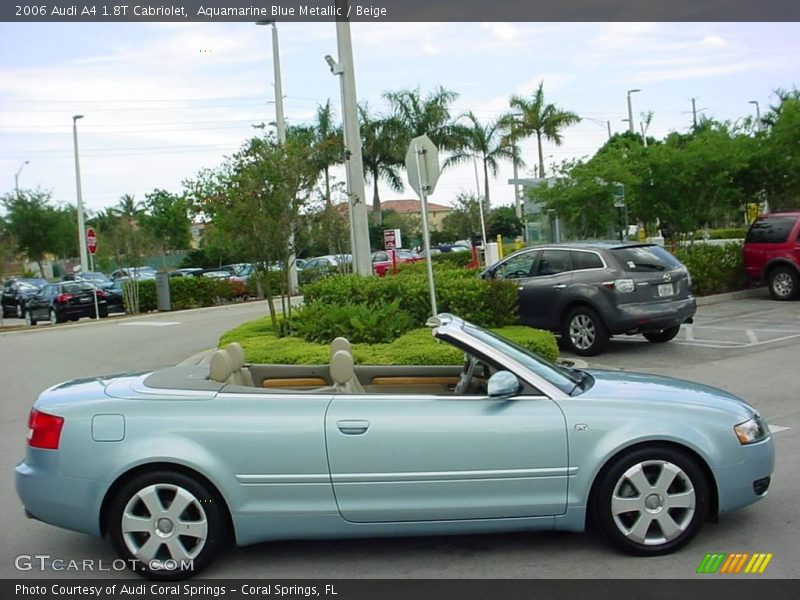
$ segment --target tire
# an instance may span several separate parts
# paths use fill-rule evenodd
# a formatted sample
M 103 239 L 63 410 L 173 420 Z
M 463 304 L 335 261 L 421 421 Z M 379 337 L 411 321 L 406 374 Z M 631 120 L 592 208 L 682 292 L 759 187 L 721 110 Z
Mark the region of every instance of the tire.
M 562 337 L 571 351 L 582 356 L 593 356 L 601 353 L 607 348 L 610 337 L 607 329 L 603 321 L 593 309 L 587 306 L 578 306 L 569 312 L 564 322 L 562 330 Z
M 25 312 L 21 303 L 18 302 L 16 306 L 16 317 L 20 319 L 24 317 Z
M 33 316 L 30 310 L 29 310 L 27 311 L 26 311 L 24 316 L 25 316 L 26 325 L 31 326 L 35 326 L 37 323 L 36 319 Z
M 771 296 L 774 300 L 783 301 L 787 301 L 797 298 L 800 291 L 800 278 L 795 270 L 787 266 L 781 266 L 773 269 L 769 272 L 768 279 L 768 285 Z
M 655 343 L 665 343 L 676 337 L 680 330 L 680 325 L 671 327 L 656 331 L 644 332 L 642 335 L 649 341 Z
M 186 578 L 197 574 L 210 564 L 225 542 L 227 535 L 227 522 L 221 499 L 204 485 L 187 475 L 169 471 L 155 471 L 137 476 L 121 487 L 111 501 L 108 512 L 107 531 L 118 554 L 132 570 L 148 578 L 158 580 L 170 580 Z M 189 534 L 177 535 L 176 526 L 184 527 Z M 181 500 L 186 508 L 175 508 L 175 502 Z M 163 511 L 159 517 L 152 516 L 157 509 Z M 152 512 L 144 501 L 151 503 Z
M 606 539 L 626 553 L 641 556 L 654 556 L 674 552 L 689 542 L 701 528 L 706 518 L 710 501 L 708 484 L 702 471 L 695 461 L 682 452 L 668 447 L 653 447 L 640 449 L 618 459 L 602 476 L 590 507 L 594 521 Z
M 58 315 L 58 314 L 55 309 L 51 308 L 49 312 L 49 317 L 51 325 L 55 325 L 61 322 L 61 320 Z

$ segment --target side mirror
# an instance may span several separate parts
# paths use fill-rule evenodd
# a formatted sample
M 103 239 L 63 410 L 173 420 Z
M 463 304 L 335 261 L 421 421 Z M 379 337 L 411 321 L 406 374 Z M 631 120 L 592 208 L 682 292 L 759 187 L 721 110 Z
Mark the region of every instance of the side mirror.
M 519 381 L 515 375 L 508 371 L 498 371 L 488 380 L 488 393 L 491 398 L 509 398 L 517 394 L 520 389 Z

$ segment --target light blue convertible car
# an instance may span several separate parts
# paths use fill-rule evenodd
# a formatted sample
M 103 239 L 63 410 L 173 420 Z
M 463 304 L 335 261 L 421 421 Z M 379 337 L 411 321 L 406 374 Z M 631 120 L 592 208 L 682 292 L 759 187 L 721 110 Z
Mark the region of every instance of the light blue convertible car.
M 529 530 L 584 530 L 591 521 L 614 545 L 639 556 L 672 552 L 687 543 L 707 520 L 765 497 L 774 465 L 774 445 L 767 426 L 753 406 L 724 391 L 676 379 L 612 371 L 568 369 L 554 365 L 497 336 L 449 314 L 431 319 L 432 335 L 466 353 L 463 366 L 355 366 L 346 339 L 334 340 L 328 366 L 246 364 L 238 344 L 214 352 L 207 363 L 180 365 L 153 372 L 71 381 L 46 390 L 36 402 L 30 416 L 27 455 L 16 468 L 17 489 L 28 516 L 68 529 L 108 537 L 131 568 L 151 578 L 187 577 L 207 566 L 229 538 L 241 546 L 274 539 L 453 534 Z

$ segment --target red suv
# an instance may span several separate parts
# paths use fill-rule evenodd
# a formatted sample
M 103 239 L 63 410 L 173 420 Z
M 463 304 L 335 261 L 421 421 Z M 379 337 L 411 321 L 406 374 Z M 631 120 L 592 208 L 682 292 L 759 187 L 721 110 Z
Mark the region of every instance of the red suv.
M 767 282 L 772 297 L 776 300 L 790 300 L 800 297 L 800 211 L 779 211 L 760 216 L 752 225 L 747 234 L 743 248 L 744 265 L 749 278 Z

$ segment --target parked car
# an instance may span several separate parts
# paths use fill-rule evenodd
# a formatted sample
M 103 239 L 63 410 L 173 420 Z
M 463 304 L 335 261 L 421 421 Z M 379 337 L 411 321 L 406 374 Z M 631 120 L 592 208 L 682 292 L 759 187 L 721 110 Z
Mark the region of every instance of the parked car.
M 13 278 L 5 281 L 3 285 L 2 298 L 2 312 L 4 317 L 12 316 L 23 319 L 25 306 L 28 299 L 37 293 L 43 286 L 47 284 L 47 280 L 40 278 Z
M 452 244 L 441 244 L 435 245 L 430 248 L 432 257 L 443 253 L 458 252 L 469 252 L 472 248 L 461 242 L 457 242 Z M 420 251 L 419 256 L 424 259 L 427 256 L 423 247 Z
M 766 421 L 753 406 L 725 391 L 682 380 L 648 374 L 562 368 L 496 335 L 444 313 L 429 322 L 436 338 L 465 352 L 464 366 L 355 366 L 346 340 L 337 339 L 329 365 L 246 365 L 240 345 L 214 351 L 208 363 L 64 382 L 41 393 L 29 416 L 25 458 L 16 467 L 16 488 L 27 515 L 58 527 L 109 538 L 126 565 L 151 578 L 186 577 L 203 570 L 230 539 L 241 546 L 279 539 L 456 534 L 543 530 L 583 531 L 590 518 L 608 541 L 630 554 L 649 556 L 671 553 L 686 545 L 708 520 L 761 500 L 767 494 L 774 465 L 774 444 Z
M 776 300 L 790 300 L 800 298 L 800 211 L 779 211 L 759 216 L 749 229 L 743 247 L 743 260 L 748 277 L 757 281 L 766 281 L 771 295 Z
M 97 295 L 97 308 L 100 317 L 104 318 L 108 316 L 108 310 L 105 292 L 97 288 L 91 282 L 77 281 L 50 283 L 44 286 L 36 295 L 29 298 L 25 307 L 25 319 L 28 326 L 36 325 L 39 320 L 48 320 L 52 325 L 69 320 L 76 321 L 82 317 L 89 317 L 94 318 L 96 314 L 94 296 Z
M 113 280 L 103 273 L 101 272 L 88 271 L 86 272 L 80 272 L 63 275 L 62 280 L 67 281 L 88 281 L 95 284 L 96 287 L 104 290 L 108 288 L 113 284 Z
M 181 268 L 174 271 L 169 272 L 169 276 L 172 278 L 177 277 L 183 277 L 202 276 L 204 269 L 202 268 Z
M 232 274 L 243 279 L 247 279 L 248 278 L 256 273 L 256 266 L 251 263 L 235 263 L 220 267 L 221 270 L 227 270 Z
M 110 276 L 112 280 L 123 279 L 134 277 L 140 280 L 154 280 L 157 272 L 155 268 L 148 266 L 143 266 L 141 267 L 131 267 L 123 268 L 113 271 Z
M 114 281 L 110 287 L 104 289 L 108 313 L 117 312 L 126 312 L 124 304 L 124 285 L 127 280 L 119 279 Z
M 309 283 L 336 274 L 352 272 L 352 255 L 348 254 L 338 254 L 334 255 L 326 255 L 307 259 L 302 270 L 302 283 Z
M 391 251 L 382 251 L 377 251 L 372 254 L 372 262 L 373 272 L 379 276 L 384 276 L 387 272 L 391 272 L 392 268 L 392 262 Z M 413 263 L 425 260 L 413 251 L 402 249 L 395 250 L 395 260 L 396 264 Z
M 482 277 L 512 280 L 517 283 L 519 300 L 519 320 L 523 324 L 560 333 L 564 342 L 577 354 L 586 356 L 599 354 L 606 348 L 611 336 L 641 334 L 651 342 L 662 343 L 671 340 L 678 334 L 681 324 L 691 322 L 696 311 L 696 301 L 692 292 L 690 276 L 686 267 L 662 247 L 651 244 L 611 242 L 582 242 L 570 244 L 557 244 L 523 249 L 512 254 L 483 271 Z

